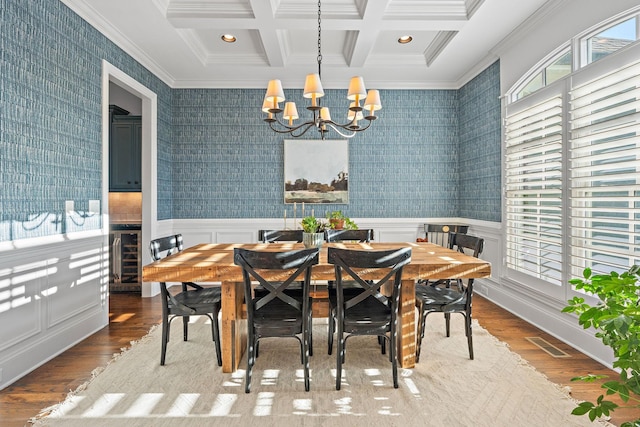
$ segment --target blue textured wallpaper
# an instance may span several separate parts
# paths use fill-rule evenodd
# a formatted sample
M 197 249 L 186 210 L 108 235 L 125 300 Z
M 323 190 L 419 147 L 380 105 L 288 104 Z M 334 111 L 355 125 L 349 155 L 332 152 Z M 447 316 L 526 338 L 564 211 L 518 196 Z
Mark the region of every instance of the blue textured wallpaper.
M 64 200 L 74 200 L 76 212 L 87 212 L 89 200 L 101 200 L 101 62 L 104 58 L 158 95 L 158 219 L 185 218 L 222 218 L 281 217 L 283 210 L 283 136 L 269 130 L 260 110 L 264 90 L 237 90 L 172 89 L 57 0 L 0 0 L 0 242 L 101 227 L 100 218 L 80 214 L 70 218 L 65 216 Z M 346 205 L 314 205 L 318 215 L 329 209 L 340 209 L 352 217 L 461 217 L 500 221 L 500 131 L 499 66 L 497 62 L 459 90 L 381 90 L 383 108 L 371 129 L 349 140 L 350 203 Z M 346 111 L 345 91 L 329 90 L 323 101 L 337 121 Z M 307 113 L 301 91 L 287 90 L 287 96 L 296 101 L 302 117 Z M 308 139 L 319 138 L 311 130 Z
M 457 166 L 459 173 L 459 217 L 470 218 L 497 222 L 501 221 L 501 132 L 500 71 L 499 62 L 495 62 L 458 91 L 459 95 L 459 161 Z
M 270 130 L 260 109 L 264 90 L 225 90 L 185 89 L 174 90 L 173 103 L 173 192 L 173 218 L 214 218 L 281 217 L 284 209 L 283 188 L 284 136 Z M 458 91 L 432 90 L 428 91 L 381 91 L 383 107 L 371 128 L 349 140 L 349 171 L 350 203 L 346 205 L 314 205 L 317 216 L 327 210 L 340 209 L 352 217 L 402 217 L 457 216 L 458 108 Z M 323 105 L 329 106 L 336 122 L 347 110 L 346 91 L 332 90 L 322 99 Z M 300 90 L 284 91 L 289 100 L 295 100 L 302 119 L 310 114 L 304 107 L 309 103 L 302 99 Z M 312 128 L 304 139 L 319 139 L 318 133 Z M 328 139 L 342 139 L 338 134 L 332 133 Z
M 0 241 L 59 234 L 67 231 L 96 229 L 101 226 L 100 216 L 86 216 L 89 200 L 101 200 L 102 143 L 101 138 L 101 82 L 102 58 L 107 60 L 158 94 L 158 137 L 159 167 L 170 168 L 171 89 L 57 0 L 0 0 L 0 181 L 2 192 L 0 200 Z M 159 215 L 169 217 L 171 208 L 171 185 L 169 181 L 163 183 L 159 198 Z M 74 200 L 77 215 L 65 216 L 65 200 Z

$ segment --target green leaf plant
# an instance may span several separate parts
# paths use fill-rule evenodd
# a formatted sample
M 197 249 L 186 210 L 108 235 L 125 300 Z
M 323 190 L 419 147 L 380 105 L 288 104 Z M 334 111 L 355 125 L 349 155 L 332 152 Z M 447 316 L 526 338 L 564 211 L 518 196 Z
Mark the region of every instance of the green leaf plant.
M 595 336 L 614 351 L 613 368 L 619 372 L 619 379 L 604 382 L 601 387 L 607 391 L 598 397 L 596 402 L 582 402 L 571 413 L 575 415 L 587 415 L 591 421 L 602 416 L 608 416 L 620 406 L 614 402 L 605 400 L 605 396 L 618 395 L 621 400 L 630 407 L 640 408 L 640 282 L 640 266 L 635 265 L 626 272 L 594 275 L 590 268 L 584 269 L 583 278 L 576 278 L 569 281 L 577 290 L 581 290 L 598 298 L 596 305 L 587 304 L 584 298 L 577 296 L 568 301 L 568 305 L 562 311 L 566 313 L 574 313 L 578 315 L 578 322 L 586 329 L 593 327 L 596 331 Z M 605 376 L 590 374 L 573 378 L 572 381 L 592 382 L 605 378 Z M 620 427 L 640 427 L 640 418 L 632 421 L 624 422 Z
M 340 210 L 333 211 L 327 212 L 326 217 L 329 222 L 329 228 L 335 228 L 335 220 L 343 220 L 343 226 L 342 224 L 343 229 L 355 230 L 359 229 L 358 228 L 357 224 L 347 216 Z
M 303 232 L 308 233 L 322 233 L 328 227 L 327 223 L 312 216 L 306 216 L 301 221 L 301 225 Z

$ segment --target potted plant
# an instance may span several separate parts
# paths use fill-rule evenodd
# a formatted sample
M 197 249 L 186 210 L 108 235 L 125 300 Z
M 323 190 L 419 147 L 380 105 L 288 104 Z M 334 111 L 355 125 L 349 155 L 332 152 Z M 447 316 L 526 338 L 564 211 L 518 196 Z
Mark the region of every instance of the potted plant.
M 344 229 L 345 217 L 341 210 L 337 210 L 335 211 L 327 212 L 326 216 L 329 222 L 330 228 L 335 229 Z
M 303 231 L 303 243 L 306 248 L 320 247 L 324 241 L 324 231 L 327 225 L 324 221 L 318 219 L 313 216 L 307 216 L 302 219 L 301 224 Z
M 340 210 L 328 212 L 326 216 L 329 222 L 330 228 L 335 229 L 358 229 L 358 227 L 350 218 L 343 214 Z
M 640 284 L 640 266 L 636 265 L 621 274 L 614 272 L 594 276 L 589 268 L 584 270 L 583 277 L 569 280 L 578 289 L 598 297 L 599 301 L 593 306 L 586 303 L 584 298 L 577 296 L 568 301 L 569 305 L 561 311 L 578 314 L 578 323 L 585 328 L 594 327 L 597 331 L 595 336 L 601 339 L 604 344 L 612 348 L 614 355 L 613 368 L 620 371 L 618 379 L 604 382 L 602 388 L 606 390 L 606 395 L 618 395 L 625 404 L 631 400 L 636 408 L 640 406 Z M 588 414 L 591 421 L 603 415 L 608 416 L 620 405 L 604 399 L 604 394 L 598 397 L 595 403 L 587 401 L 581 403 L 571 412 L 576 415 Z M 572 381 L 584 381 L 593 382 L 604 377 L 592 374 L 573 378 Z M 623 423 L 620 427 L 631 427 L 640 425 L 640 419 Z

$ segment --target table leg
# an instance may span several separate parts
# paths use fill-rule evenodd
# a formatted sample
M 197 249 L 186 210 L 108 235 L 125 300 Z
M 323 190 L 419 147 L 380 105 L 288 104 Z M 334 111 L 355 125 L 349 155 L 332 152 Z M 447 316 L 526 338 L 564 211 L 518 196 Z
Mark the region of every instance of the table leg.
M 402 280 L 399 305 L 399 311 L 398 315 L 399 319 L 399 336 L 397 353 L 399 365 L 404 368 L 411 368 L 415 367 L 416 340 L 415 299 L 415 283 L 413 279 L 408 280 Z
M 246 322 L 243 311 L 244 295 L 243 282 L 222 282 L 221 321 L 222 372 L 229 373 L 236 371 L 246 348 L 247 341 Z

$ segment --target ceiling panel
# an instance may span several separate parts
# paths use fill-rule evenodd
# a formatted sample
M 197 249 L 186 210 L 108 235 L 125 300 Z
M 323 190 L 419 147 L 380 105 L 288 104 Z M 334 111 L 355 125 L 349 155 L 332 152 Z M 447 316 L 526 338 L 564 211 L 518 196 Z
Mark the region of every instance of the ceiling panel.
M 232 87 L 263 88 L 268 80 L 280 77 L 285 87 L 301 87 L 305 74 L 317 66 L 318 0 L 60 0 L 172 87 Z M 344 88 L 352 75 L 363 75 L 373 88 L 456 88 L 497 59 L 490 53 L 498 43 L 539 9 L 552 0 L 322 0 L 321 18 L 323 67 L 330 69 L 322 75 L 324 88 Z M 223 43 L 219 38 L 224 33 L 233 34 L 238 40 L 232 44 Z M 396 41 L 400 35 L 412 35 L 412 44 L 400 45 Z

